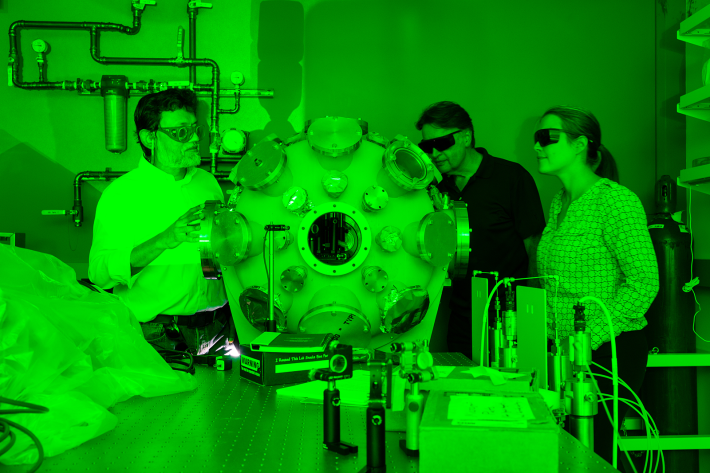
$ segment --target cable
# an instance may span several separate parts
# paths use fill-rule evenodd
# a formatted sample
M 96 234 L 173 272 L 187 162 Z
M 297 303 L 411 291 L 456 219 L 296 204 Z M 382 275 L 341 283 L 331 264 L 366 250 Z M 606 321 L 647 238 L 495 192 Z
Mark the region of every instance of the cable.
M 658 438 L 658 433 L 652 429 L 648 422 L 645 424 L 649 427 L 646 431 L 647 442 L 649 446 L 646 450 L 646 454 L 643 473 L 645 473 L 649 466 L 648 454 L 653 452 L 651 445 L 651 434 Z M 643 413 L 639 409 L 643 410 L 642 405 L 637 408 L 638 404 L 628 399 L 620 398 L 619 400 L 623 402 L 633 409 L 638 415 L 646 420 Z M 611 400 L 612 396 L 601 394 L 599 402 Z M 629 462 L 635 473 L 636 469 L 634 464 L 629 457 L 628 452 L 624 451 Z M 658 468 L 658 463 L 654 470 L 656 472 Z
M 160 346 L 151 342 L 148 343 L 154 347 L 164 360 L 169 364 L 178 364 L 187 367 L 187 369 L 182 369 L 171 366 L 173 370 L 185 372 L 195 375 L 194 360 L 192 354 L 189 352 L 184 352 L 166 349 L 164 349 Z M 189 359 L 189 363 L 183 362 L 186 354 Z
M 620 398 L 619 401 L 623 402 L 636 411 L 637 414 L 643 418 L 644 414 L 637 408 L 638 404 L 628 399 Z M 598 402 L 612 399 L 612 395 L 607 395 L 601 394 Z M 634 472 L 637 473 L 635 466 L 628 454 L 628 452 L 624 451 L 629 462 Z M 647 449 L 646 463 L 644 469 L 644 473 L 645 473 L 648 466 L 648 455 L 649 449 Z M 650 439 L 649 428 L 645 432 L 650 444 Z M 641 406 L 640 409 L 644 409 Z M 608 413 L 608 409 L 606 412 Z
M 613 448 L 617 448 L 618 429 L 615 422 L 616 416 L 613 421 L 612 418 L 606 405 L 606 403 L 602 403 L 604 409 L 611 424 L 613 428 L 612 433 L 614 440 L 613 444 Z M 600 391 L 594 375 L 588 365 L 585 366 L 590 375 L 595 387 L 598 394 L 600 398 L 605 395 Z M 635 472 L 636 472 L 635 467 L 633 463 L 628 454 L 625 450 L 624 452 L 628 460 Z M 609 397 L 618 404 L 618 396 L 607 396 Z M 616 464 L 616 459 L 614 455 L 613 459 Z M 616 466 L 613 467 L 616 469 Z
M 647 438 L 649 430 L 657 436 L 658 438 L 660 435 L 659 431 L 651 415 L 645 409 L 639 398 L 633 390 L 620 378 L 619 379 L 623 386 L 632 393 L 637 401 L 637 403 L 643 411 L 643 413 L 639 413 L 646 422 Z M 665 471 L 665 463 L 662 449 L 659 451 L 659 457 L 657 461 L 663 461 L 663 471 Z M 596 366 L 602 369 L 608 373 L 612 373 L 608 369 L 594 362 L 591 362 Z M 597 374 L 596 376 L 604 377 L 608 379 L 612 379 L 611 377 L 601 374 Z M 599 391 L 595 379 L 594 381 L 598 391 Z M 593 374 L 591 378 L 595 378 Z M 605 410 L 607 406 L 604 404 Z
M 507 280 L 513 278 L 506 278 L 500 280 L 493 288 L 489 294 L 484 310 L 484 315 L 482 318 L 481 337 L 480 366 L 484 367 L 488 365 L 488 360 L 485 360 L 484 355 L 485 350 L 484 350 L 486 343 L 485 344 L 486 337 L 485 333 L 488 322 L 488 315 L 490 303 L 493 296 L 496 292 L 498 287 Z
M 691 280 L 683 286 L 683 292 L 693 292 L 695 304 L 700 307 L 695 291 L 693 290 L 695 286 L 699 284 L 699 278 L 693 278 L 693 264 L 694 260 L 693 245 L 693 240 L 694 236 L 692 229 L 692 189 L 689 189 L 688 196 L 688 228 L 691 238 L 690 251 L 691 249 L 691 275 L 690 273 Z M 704 338 L 695 331 L 695 322 L 697 315 L 702 311 L 701 307 L 694 315 L 692 326 L 692 329 L 696 336 L 705 342 L 709 341 Z
M 558 340 L 558 333 L 556 311 L 557 294 L 559 289 L 559 278 L 556 274 L 551 276 L 540 276 L 533 278 L 509 278 L 503 279 L 496 284 L 489 294 L 484 310 L 484 317 L 482 318 L 481 339 L 480 366 L 486 366 L 489 362 L 484 363 L 485 329 L 487 325 L 488 319 L 489 306 L 493 296 L 496 292 L 498 287 L 507 280 L 511 281 L 515 280 L 538 279 L 552 278 L 556 280 L 555 301 L 553 311 L 553 322 L 555 329 L 555 340 Z M 483 272 L 474 271 L 474 277 Z
M 643 406 L 644 405 L 632 401 L 628 399 L 620 398 L 619 400 L 625 403 L 634 409 L 641 418 L 645 421 L 648 446 L 646 450 L 646 455 L 644 469 L 644 473 L 649 466 L 649 461 L 648 456 L 649 452 L 653 457 L 653 449 L 651 443 L 651 435 L 658 439 L 660 435 L 653 419 Z M 656 464 L 655 468 L 652 466 L 653 471 L 658 471 L 658 462 L 663 461 L 663 470 L 665 473 L 665 464 L 663 452 L 662 450 L 658 450 L 659 454 L 656 460 Z M 599 402 L 612 399 L 612 396 L 606 394 L 600 393 L 600 398 Z M 600 374 L 595 375 L 611 379 L 613 378 Z M 604 405 L 608 417 L 610 417 L 605 404 Z M 628 459 L 629 458 L 628 453 L 625 452 Z M 650 463 L 654 463 L 652 459 Z
M 613 424 L 614 431 L 618 431 L 618 363 L 616 349 L 616 340 L 613 323 L 609 311 L 601 300 L 592 296 L 586 296 L 578 300 L 580 304 L 586 300 L 590 300 L 595 302 L 601 306 L 603 312 L 606 316 L 610 331 L 610 339 L 612 350 L 613 383 L 614 397 L 614 420 L 609 422 Z M 488 364 L 484 356 L 484 350 L 486 337 L 485 333 L 488 317 L 488 309 L 493 295 L 501 284 L 508 281 L 514 280 L 514 278 L 504 278 L 496 284 L 489 295 L 484 310 L 484 316 L 482 321 L 481 334 L 480 366 L 487 366 Z M 613 438 L 612 464 L 615 469 L 617 466 L 617 450 L 618 446 L 617 439 L 617 434 Z M 558 339 L 556 311 L 554 310 L 555 337 L 556 343 Z M 540 278 L 552 277 L 557 281 L 559 287 L 559 278 L 556 276 L 544 276 Z M 480 273 L 474 271 L 474 276 Z M 530 278 L 520 278 L 524 280 Z M 556 309 L 556 303 L 554 308 Z
M 10 450 L 15 442 L 15 435 L 10 429 L 11 426 L 23 432 L 31 438 L 37 447 L 38 453 L 38 459 L 32 469 L 28 470 L 28 473 L 33 473 L 37 471 L 43 462 L 44 456 L 43 448 L 38 438 L 28 429 L 14 422 L 4 419 L 0 417 L 0 444 L 9 437 L 10 441 L 8 445 L 0 450 L 0 456 Z M 21 407 L 26 407 L 29 409 L 20 409 L 0 410 L 0 415 L 38 413 L 45 413 L 50 411 L 46 407 L 19 401 L 14 401 L 0 396 L 0 404 L 8 404 Z

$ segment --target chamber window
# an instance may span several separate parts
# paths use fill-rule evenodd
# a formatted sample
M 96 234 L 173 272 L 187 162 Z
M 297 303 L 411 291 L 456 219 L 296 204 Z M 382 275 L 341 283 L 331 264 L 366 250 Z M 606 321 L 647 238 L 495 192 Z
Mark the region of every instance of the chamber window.
M 424 179 L 426 175 L 426 171 L 416 155 L 407 149 L 403 148 L 395 152 L 395 161 L 396 165 L 408 178 L 413 179 L 420 180 Z
M 342 265 L 353 259 L 361 246 L 362 236 L 359 226 L 353 219 L 343 212 L 329 212 L 316 219 L 309 229 L 308 239 L 310 250 L 317 260 L 329 265 Z

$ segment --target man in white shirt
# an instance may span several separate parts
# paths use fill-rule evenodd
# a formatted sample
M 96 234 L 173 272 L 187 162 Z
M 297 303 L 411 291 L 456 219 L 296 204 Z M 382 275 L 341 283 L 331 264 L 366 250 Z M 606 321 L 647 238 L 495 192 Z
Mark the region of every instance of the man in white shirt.
M 217 179 L 213 175 L 197 167 L 201 160 L 197 147 L 202 133 L 195 116 L 197 101 L 195 93 L 189 90 L 171 89 L 142 97 L 137 106 L 134 116 L 139 143 L 145 154 L 136 168 L 112 182 L 104 191 L 97 206 L 89 266 L 89 279 L 104 289 L 114 288 L 114 292 L 133 312 L 143 328 L 144 337 L 155 346 L 171 349 L 175 346 L 166 339 L 165 326 L 178 329 L 191 353 L 199 355 L 226 353 L 233 325 L 223 281 L 203 278 L 199 249 L 201 209 L 206 200 L 225 200 Z

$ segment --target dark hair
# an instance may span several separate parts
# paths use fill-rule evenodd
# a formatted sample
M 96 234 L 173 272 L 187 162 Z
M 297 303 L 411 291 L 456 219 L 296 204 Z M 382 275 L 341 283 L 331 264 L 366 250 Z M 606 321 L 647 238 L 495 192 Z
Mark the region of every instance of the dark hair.
M 544 113 L 541 119 L 550 114 L 558 116 L 562 122 L 562 127 L 569 136 L 570 141 L 582 135 L 587 136 L 588 141 L 586 164 L 592 169 L 599 160 L 599 150 L 601 155 L 601 163 L 594 173 L 599 176 L 619 183 L 618 170 L 614 158 L 605 146 L 598 148 L 601 141 L 601 131 L 599 123 L 595 116 L 589 111 L 579 107 L 567 106 L 557 106 L 551 108 Z M 424 110 L 421 117 L 416 124 L 417 130 L 421 130 L 426 123 L 439 128 L 449 128 L 470 129 L 472 138 L 470 147 L 475 148 L 475 137 L 472 122 L 468 113 L 458 104 L 448 101 L 443 101 L 431 105 Z
M 616 162 L 606 146 L 599 147 L 602 142 L 602 130 L 597 119 L 593 113 L 580 107 L 574 107 L 567 105 L 558 105 L 557 107 L 553 107 L 544 113 L 540 119 L 541 120 L 547 115 L 557 115 L 562 122 L 562 127 L 569 136 L 569 141 L 576 139 L 583 135 L 590 141 L 587 147 L 587 166 L 593 168 L 599 161 L 600 154 L 602 162 L 594 173 L 600 177 L 604 177 L 619 184 L 619 171 L 616 166 Z
M 152 132 L 157 130 L 159 126 L 161 117 L 163 111 L 174 111 L 178 109 L 185 109 L 195 115 L 197 106 L 197 97 L 194 91 L 187 89 L 176 89 L 174 88 L 156 93 L 146 95 L 141 98 L 135 110 L 134 117 L 136 129 L 135 133 L 138 142 L 142 148 L 145 158 L 149 159 L 151 155 L 151 150 L 141 142 L 139 133 L 142 129 L 146 129 Z
M 473 133 L 473 124 L 468 114 L 461 105 L 453 102 L 439 102 L 428 106 L 424 111 L 416 126 L 417 130 L 421 130 L 426 125 L 431 125 L 437 128 L 458 128 L 462 130 L 471 130 L 471 148 L 476 148 L 476 138 Z

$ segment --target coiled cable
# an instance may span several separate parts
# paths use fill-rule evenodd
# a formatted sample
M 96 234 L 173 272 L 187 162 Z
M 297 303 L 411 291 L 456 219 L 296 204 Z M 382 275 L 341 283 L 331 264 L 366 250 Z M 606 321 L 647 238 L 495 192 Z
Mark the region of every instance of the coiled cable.
M 11 439 L 5 447 L 0 448 L 0 456 L 9 451 L 13 446 L 15 442 L 15 433 L 9 428 L 12 427 L 23 432 L 31 438 L 37 447 L 38 453 L 38 459 L 34 466 L 27 473 L 33 473 L 37 471 L 43 462 L 44 456 L 43 448 L 38 438 L 28 429 L 14 422 L 1 418 L 2 415 L 16 414 L 43 413 L 49 412 L 49 409 L 43 406 L 18 401 L 14 401 L 0 396 L 0 404 L 8 404 L 20 407 L 24 407 L 28 409 L 0 409 L 0 446 L 7 438 Z

